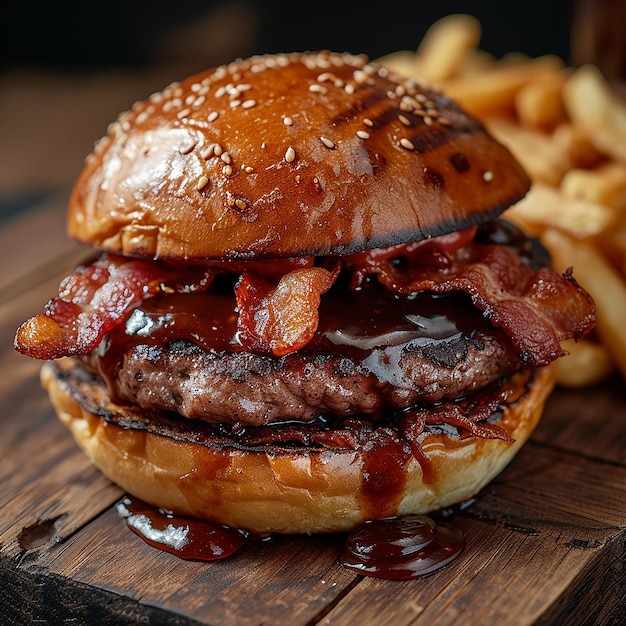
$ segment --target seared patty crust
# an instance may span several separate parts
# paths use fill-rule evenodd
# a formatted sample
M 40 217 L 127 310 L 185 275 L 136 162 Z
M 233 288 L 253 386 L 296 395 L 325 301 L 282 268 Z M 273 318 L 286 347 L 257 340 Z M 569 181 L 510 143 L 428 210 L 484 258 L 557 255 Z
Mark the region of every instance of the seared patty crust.
M 239 423 L 254 426 L 289 420 L 309 421 L 326 414 L 345 416 L 364 414 L 374 416 L 385 411 L 407 408 L 419 402 L 431 403 L 462 397 L 518 369 L 521 363 L 500 332 L 494 328 L 492 333 L 482 331 L 470 337 L 460 333 L 444 339 L 427 342 L 413 342 L 372 350 L 359 362 L 345 356 L 299 352 L 281 358 L 244 352 L 207 351 L 187 341 L 172 341 L 162 347 L 142 344 L 133 347 L 123 355 L 115 379 L 109 381 L 113 394 L 119 399 L 147 410 L 175 411 L 185 417 L 204 420 L 210 423 Z M 93 355 L 83 361 L 92 372 L 98 370 Z

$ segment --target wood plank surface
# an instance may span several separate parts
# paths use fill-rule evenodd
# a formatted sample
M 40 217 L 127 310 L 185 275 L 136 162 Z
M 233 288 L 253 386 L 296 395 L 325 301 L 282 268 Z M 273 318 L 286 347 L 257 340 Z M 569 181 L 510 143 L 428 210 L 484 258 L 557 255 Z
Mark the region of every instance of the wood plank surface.
M 64 204 L 59 199 L 9 221 L 0 227 L 0 335 L 0 511 L 0 624 L 63 623 L 224 625 L 288 623 L 292 626 L 316 624 L 576 624 L 626 624 L 626 415 L 624 382 L 616 378 L 592 389 L 555 391 L 537 431 L 508 468 L 466 507 L 458 510 L 452 522 L 464 531 L 468 545 L 453 564 L 426 578 L 400 582 L 356 576 L 336 563 L 343 536 L 278 537 L 266 542 L 251 542 L 229 560 L 207 563 L 188 562 L 149 547 L 127 529 L 114 507 L 123 493 L 98 473 L 78 450 L 52 410 L 38 380 L 39 364 L 14 352 L 11 345 L 16 326 L 51 297 L 61 277 L 86 255 L 85 249 L 66 240 L 59 222 L 63 220 Z M 49 238 L 39 247 L 16 242 L 29 231 L 29 224 Z

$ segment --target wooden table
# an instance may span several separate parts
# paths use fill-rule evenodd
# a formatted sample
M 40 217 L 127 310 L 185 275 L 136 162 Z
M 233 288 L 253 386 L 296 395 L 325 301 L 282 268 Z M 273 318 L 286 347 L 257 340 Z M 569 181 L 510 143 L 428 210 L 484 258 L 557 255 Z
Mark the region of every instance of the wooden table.
M 268 543 L 253 543 L 229 560 L 211 563 L 188 562 L 149 547 L 129 531 L 114 509 L 122 494 L 86 461 L 54 414 L 38 382 L 39 364 L 15 353 L 10 345 L 16 326 L 52 296 L 61 277 L 85 256 L 85 250 L 65 238 L 63 197 L 1 224 L 0 237 L 0 328 L 2 332 L 0 446 L 0 624 L 235 624 L 464 624 L 626 624 L 626 431 L 625 384 L 617 378 L 597 388 L 573 392 L 556 390 L 536 433 L 511 465 L 453 521 L 467 536 L 466 550 L 452 565 L 427 578 L 402 582 L 362 578 L 342 568 L 335 559 L 343 537 L 280 537 Z

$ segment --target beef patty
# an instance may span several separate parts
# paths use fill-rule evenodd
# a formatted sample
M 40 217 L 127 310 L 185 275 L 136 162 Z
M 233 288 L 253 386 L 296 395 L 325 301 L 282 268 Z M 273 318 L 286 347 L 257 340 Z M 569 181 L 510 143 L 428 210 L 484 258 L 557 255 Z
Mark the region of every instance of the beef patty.
M 200 419 L 213 423 L 235 423 L 258 425 L 289 420 L 309 421 L 326 414 L 345 416 L 363 414 L 375 417 L 386 411 L 402 409 L 423 402 L 434 402 L 462 397 L 519 368 L 519 361 L 497 329 L 491 333 L 481 331 L 470 336 L 459 333 L 440 340 L 416 341 L 369 350 L 364 358 L 356 360 L 347 356 L 299 352 L 281 358 L 244 352 L 207 351 L 188 341 L 173 341 L 162 346 L 139 344 L 129 349 L 121 358 L 115 376 L 109 380 L 110 389 L 118 399 L 135 404 L 144 409 L 174 411 L 186 417 Z M 91 371 L 97 368 L 94 355 L 83 360 Z

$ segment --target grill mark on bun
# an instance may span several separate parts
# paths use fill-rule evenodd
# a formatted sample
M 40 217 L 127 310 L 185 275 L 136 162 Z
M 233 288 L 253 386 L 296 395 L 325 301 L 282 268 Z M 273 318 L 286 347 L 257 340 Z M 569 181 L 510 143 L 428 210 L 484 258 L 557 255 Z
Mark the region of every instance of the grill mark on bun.
M 378 131 L 379 132 L 393 122 L 397 120 L 400 113 L 400 109 L 392 103 L 392 104 L 381 111 L 378 114 L 374 115 L 370 112 L 370 118 L 373 124 L 372 128 L 374 132 Z
M 485 132 L 483 126 L 477 122 L 474 124 L 467 124 L 461 127 L 451 126 L 444 132 L 437 128 L 423 124 L 417 127 L 418 132 L 406 135 L 413 145 L 416 152 L 424 154 L 446 144 L 456 136 L 477 134 Z
M 248 258 L 251 250 L 262 258 L 342 253 L 407 241 L 406 236 L 424 238 L 488 220 L 525 195 L 530 181 L 505 147 L 495 142 L 480 125 L 436 89 L 399 76 L 361 56 L 323 52 L 254 57 L 210 70 L 172 84 L 120 115 L 94 149 L 73 189 L 67 227 L 74 238 L 112 252 L 143 255 L 147 249 L 155 258 L 214 259 Z M 449 156 L 462 152 L 472 167 L 459 171 Z M 445 185 L 424 178 L 424 170 L 440 172 Z M 150 231 L 150 243 L 136 234 Z M 315 178 L 324 185 L 307 184 Z
M 368 87 L 367 90 L 363 89 L 360 90 L 357 98 L 350 102 L 350 107 L 343 110 L 331 118 L 331 125 L 338 126 L 361 118 L 364 111 L 368 111 L 369 119 L 371 118 L 374 107 L 387 100 L 386 94 L 377 90 Z M 377 125 L 371 128 L 376 129 Z
M 433 169 L 425 168 L 424 173 L 424 180 L 426 184 L 432 187 L 439 189 L 443 188 L 445 185 L 445 179 L 443 175 L 437 171 Z

